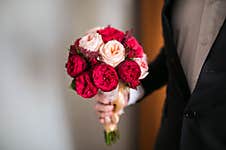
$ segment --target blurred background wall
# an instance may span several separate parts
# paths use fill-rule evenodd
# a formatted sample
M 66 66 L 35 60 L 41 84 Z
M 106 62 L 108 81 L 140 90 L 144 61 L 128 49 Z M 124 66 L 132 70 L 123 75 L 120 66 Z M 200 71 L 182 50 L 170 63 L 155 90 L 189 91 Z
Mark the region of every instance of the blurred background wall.
M 128 108 L 122 119 L 120 126 L 121 132 L 121 139 L 117 144 L 111 147 L 107 148 L 104 143 L 102 126 L 98 123 L 98 119 L 93 109 L 94 101 L 90 100 L 85 101 L 80 98 L 72 91 L 68 87 L 70 80 L 66 74 L 64 67 L 67 56 L 67 52 L 66 48 L 77 38 L 88 29 L 97 26 L 102 26 L 110 24 L 117 28 L 126 29 L 135 28 L 134 23 L 134 0 L 39 0 L 0 0 L 0 50 L 1 48 L 0 58 L 0 150 L 101 150 L 106 149 L 133 150 L 137 149 L 138 142 L 137 131 L 137 108 L 133 107 Z
M 149 62 L 153 60 L 158 54 L 160 49 L 163 45 L 162 33 L 161 16 L 161 12 L 163 5 L 163 0 L 138 0 L 138 6 L 139 14 L 137 18 L 139 33 L 140 40 L 148 56 Z M 139 136 L 139 150 L 152 150 L 153 148 L 158 131 L 160 125 L 160 121 L 162 113 L 162 106 L 164 101 L 165 95 L 165 87 L 164 87 L 154 92 L 143 100 L 140 105 L 139 118 L 139 132 L 138 130 Z

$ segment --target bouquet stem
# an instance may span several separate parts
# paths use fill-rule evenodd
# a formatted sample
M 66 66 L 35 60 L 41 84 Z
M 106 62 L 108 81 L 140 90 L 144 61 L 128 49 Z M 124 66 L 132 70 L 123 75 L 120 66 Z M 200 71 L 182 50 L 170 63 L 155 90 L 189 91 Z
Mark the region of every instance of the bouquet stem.
M 109 118 L 106 118 L 110 121 L 108 123 L 104 124 L 105 132 L 104 130 L 105 138 L 105 142 L 107 145 L 111 145 L 115 143 L 120 137 L 119 129 L 118 128 L 118 124 L 120 117 L 121 113 L 122 114 L 124 106 L 125 106 L 125 99 L 124 94 L 126 89 L 127 90 L 129 89 L 123 83 L 119 82 L 119 85 L 117 90 L 116 91 L 116 97 L 112 102 L 113 105 L 115 106 L 113 115 Z M 111 94 L 113 93 L 108 93 Z
M 120 134 L 118 128 L 117 130 L 111 131 L 110 132 L 104 131 L 105 137 L 105 142 L 107 145 L 111 145 L 115 143 L 116 143 L 116 141 L 120 139 Z

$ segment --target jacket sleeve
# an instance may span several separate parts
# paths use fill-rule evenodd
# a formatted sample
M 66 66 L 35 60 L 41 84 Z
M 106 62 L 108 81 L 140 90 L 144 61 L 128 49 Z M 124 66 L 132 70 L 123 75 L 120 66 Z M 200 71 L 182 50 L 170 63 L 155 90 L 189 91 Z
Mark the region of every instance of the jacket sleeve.
M 141 82 L 142 87 L 143 85 L 144 92 L 144 96 L 140 99 L 137 102 L 141 101 L 143 98 L 150 94 L 155 90 L 158 89 L 167 83 L 168 77 L 168 72 L 166 64 L 166 58 L 164 50 L 164 48 L 162 48 L 159 54 L 155 59 L 155 60 L 150 63 L 149 66 L 149 73 L 146 78 L 142 79 Z

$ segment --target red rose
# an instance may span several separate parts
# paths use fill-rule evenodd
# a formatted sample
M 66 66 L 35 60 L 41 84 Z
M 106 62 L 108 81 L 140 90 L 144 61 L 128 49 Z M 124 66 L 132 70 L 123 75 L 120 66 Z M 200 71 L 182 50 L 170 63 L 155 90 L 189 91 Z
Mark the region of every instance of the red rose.
M 141 71 L 139 66 L 135 61 L 131 60 L 126 60 L 119 64 L 118 68 L 118 72 L 120 79 L 124 82 L 129 84 L 129 87 L 134 88 L 140 84 L 139 78 L 141 74 Z
M 116 88 L 118 84 L 118 76 L 116 71 L 112 66 L 105 64 L 100 64 L 94 67 L 92 76 L 94 81 L 94 84 L 103 91 L 106 92 L 110 91 Z
M 129 58 L 142 58 L 144 51 L 143 53 L 143 49 L 142 47 L 138 42 L 135 37 L 132 36 L 127 39 L 126 40 L 124 44 L 127 49 L 128 49 L 127 56 Z
M 74 77 L 81 73 L 86 69 L 87 65 L 87 64 L 84 58 L 79 55 L 71 55 L 73 54 L 69 55 L 68 60 L 66 64 L 67 72 L 71 77 Z
M 98 91 L 98 89 L 94 84 L 91 79 L 90 73 L 88 72 L 84 72 L 78 76 L 73 80 L 75 87 L 75 91 L 76 91 L 78 95 L 82 96 L 84 98 L 90 98 L 96 95 Z
M 103 29 L 98 30 L 97 32 L 101 35 L 104 42 L 105 43 L 106 43 L 111 40 L 116 40 L 120 42 L 122 42 L 122 41 L 124 38 L 124 33 L 121 31 L 116 29 L 109 26 Z

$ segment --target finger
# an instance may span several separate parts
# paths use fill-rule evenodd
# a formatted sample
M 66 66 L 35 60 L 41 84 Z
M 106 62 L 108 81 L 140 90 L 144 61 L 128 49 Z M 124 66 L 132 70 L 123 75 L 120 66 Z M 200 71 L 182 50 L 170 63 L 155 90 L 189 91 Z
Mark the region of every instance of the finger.
M 108 106 L 114 106 L 114 104 L 109 103 L 111 104 L 105 104 L 97 102 L 95 105 Z
M 108 117 L 112 116 L 112 112 L 104 112 L 106 113 L 102 112 L 98 114 L 100 115 L 99 116 L 102 118 Z
M 100 123 L 103 124 L 104 124 L 104 118 L 99 118 Z
M 95 105 L 95 109 L 98 111 L 108 112 L 109 111 L 113 111 L 113 107 L 114 109 L 113 105 L 103 105 L 98 103 L 98 104 Z
M 97 116 L 101 117 L 99 118 L 111 117 L 113 115 L 113 111 L 109 111 L 105 112 L 101 111 L 96 111 Z
M 105 123 L 107 124 L 111 122 L 111 118 L 109 117 L 105 117 L 104 120 Z
M 104 117 L 99 117 L 99 119 L 100 123 L 105 124 L 111 123 L 111 117 L 106 117 L 102 118 Z
M 104 104 L 110 104 L 110 101 L 105 97 L 107 96 L 101 95 L 100 95 L 96 97 L 97 102 Z
M 98 102 L 104 104 L 110 104 L 111 102 L 106 98 L 100 98 L 99 100 L 98 98 Z
M 112 105 L 108 105 L 96 104 L 95 109 L 100 112 L 108 112 L 113 111 L 113 106 Z

